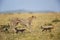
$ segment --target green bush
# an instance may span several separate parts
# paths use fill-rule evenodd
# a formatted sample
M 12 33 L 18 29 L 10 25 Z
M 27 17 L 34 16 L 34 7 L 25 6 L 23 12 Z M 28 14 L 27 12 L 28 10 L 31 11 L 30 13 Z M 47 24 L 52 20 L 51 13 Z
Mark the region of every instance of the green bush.
M 56 19 L 51 22 L 60 22 L 60 20 L 58 19 Z

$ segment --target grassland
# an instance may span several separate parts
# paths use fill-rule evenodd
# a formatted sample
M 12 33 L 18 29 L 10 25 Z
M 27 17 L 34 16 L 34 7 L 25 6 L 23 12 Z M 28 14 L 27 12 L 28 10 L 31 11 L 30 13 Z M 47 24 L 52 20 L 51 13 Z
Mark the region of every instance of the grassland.
M 9 19 L 11 19 L 12 17 L 12 19 L 16 17 L 26 19 L 31 16 L 33 15 L 36 16 L 36 20 L 35 18 L 32 22 L 32 27 L 31 25 L 32 29 L 33 31 L 34 29 L 33 33 L 31 33 L 27 31 L 22 34 L 23 33 L 17 33 L 19 34 L 14 33 L 10 33 L 0 32 L 0 40 L 60 40 L 60 22 L 53 23 L 52 20 L 56 19 L 56 18 L 60 20 L 60 14 L 58 13 L 45 13 L 47 14 L 43 13 L 38 14 L 40 13 L 35 14 L 37 13 L 33 14 L 30 14 L 27 13 L 25 14 L 26 13 L 22 14 L 24 13 L 20 14 L 15 13 L 17 14 L 0 14 L 0 25 L 9 23 Z M 48 32 L 44 31 L 43 33 L 41 27 L 40 29 L 41 25 L 48 24 L 50 23 L 54 25 L 54 30 L 53 28 L 52 32 L 51 32 L 46 31 Z M 21 27 L 22 27 L 22 26 L 21 25 Z

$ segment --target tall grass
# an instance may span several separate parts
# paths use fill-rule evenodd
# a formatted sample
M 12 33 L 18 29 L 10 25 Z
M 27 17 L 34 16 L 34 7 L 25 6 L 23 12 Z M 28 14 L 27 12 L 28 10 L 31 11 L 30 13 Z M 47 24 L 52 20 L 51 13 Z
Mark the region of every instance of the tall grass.
M 17 35 L 16 33 L 5 33 L 5 32 L 0 32 L 0 40 L 60 40 L 60 31 L 59 30 L 60 30 L 60 28 L 58 26 L 60 26 L 60 23 L 59 22 L 60 22 L 60 20 L 55 19 L 56 16 L 59 16 L 58 19 L 60 19 L 60 14 L 56 15 L 56 14 L 52 14 L 52 13 L 51 14 L 11 14 L 11 15 L 10 14 L 7 14 L 7 15 L 5 14 L 5 15 L 3 14 L 3 15 L 2 14 L 0 15 L 0 26 L 1 24 L 6 24 L 9 23 L 9 20 L 10 18 L 12 19 L 13 18 L 15 17 L 26 19 L 32 15 L 36 16 L 36 19 L 35 19 L 32 21 L 32 25 L 31 28 L 32 28 L 32 30 L 34 30 L 34 32 L 33 33 L 30 33 L 27 29 L 26 32 L 23 33 L 18 33 Z M 46 32 L 47 31 L 43 32 L 41 31 L 40 27 L 41 25 L 47 24 L 47 25 L 52 25 L 52 24 L 55 25 L 54 30 L 52 30 L 52 32 L 48 32 L 48 31 Z M 23 26 L 21 26 L 19 23 L 17 27 L 19 26 L 19 28 L 23 27 Z M 57 22 L 57 24 L 54 24 L 54 22 Z M 59 30 L 58 29 L 59 28 Z M 52 21 L 53 20 L 53 21 Z M 20 27 L 21 26 L 21 27 Z

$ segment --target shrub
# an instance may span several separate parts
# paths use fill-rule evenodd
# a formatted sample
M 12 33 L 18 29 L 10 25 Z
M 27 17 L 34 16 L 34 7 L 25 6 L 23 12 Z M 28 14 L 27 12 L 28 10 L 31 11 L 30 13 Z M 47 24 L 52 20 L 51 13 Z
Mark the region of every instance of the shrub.
M 59 19 L 55 19 L 51 22 L 60 22 L 60 20 Z

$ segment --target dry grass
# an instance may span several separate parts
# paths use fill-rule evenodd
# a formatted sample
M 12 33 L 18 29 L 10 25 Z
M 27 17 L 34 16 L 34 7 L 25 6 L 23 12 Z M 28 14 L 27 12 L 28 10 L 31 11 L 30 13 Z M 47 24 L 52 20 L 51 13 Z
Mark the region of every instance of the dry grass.
M 19 34 L 14 33 L 10 33 L 0 32 L 0 40 L 60 40 L 60 33 L 59 35 L 60 31 L 59 32 L 60 28 L 60 22 L 54 23 L 51 21 L 54 20 L 56 18 L 60 19 L 60 14 L 58 14 L 54 13 L 56 14 L 52 13 L 44 14 L 42 13 L 38 14 L 40 13 L 36 14 L 31 14 L 25 13 L 27 14 L 0 14 L 0 26 L 1 24 L 5 24 L 9 23 L 9 19 L 12 19 L 16 17 L 26 19 L 31 16 L 33 15 L 36 16 L 36 19 L 33 20 L 32 24 L 31 28 L 32 26 L 32 30 L 34 30 L 33 33 L 30 33 L 27 31 L 22 34 L 23 33 L 17 33 Z M 47 24 L 50 23 L 54 25 L 54 30 L 53 28 L 52 32 L 47 32 L 49 31 L 45 32 L 42 32 L 41 28 L 39 27 L 42 25 Z M 21 27 L 22 27 L 22 26 L 21 25 Z

